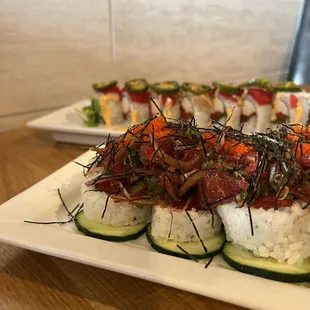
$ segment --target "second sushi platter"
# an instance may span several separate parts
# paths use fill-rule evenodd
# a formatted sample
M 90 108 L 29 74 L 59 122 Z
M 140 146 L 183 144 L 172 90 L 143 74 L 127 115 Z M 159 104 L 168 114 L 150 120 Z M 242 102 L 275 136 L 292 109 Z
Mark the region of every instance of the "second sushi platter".
M 87 153 L 28 190 L 4 204 L 0 209 L 0 240 L 37 251 L 77 261 L 139 277 L 254 309 L 292 309 L 298 301 L 299 309 L 307 309 L 310 292 L 307 286 L 310 278 L 310 146 L 310 128 L 304 125 L 283 123 L 263 133 L 247 134 L 226 124 L 215 123 L 211 128 L 198 128 L 194 118 L 189 121 L 167 118 L 159 108 L 159 113 L 142 123 L 131 126 L 122 134 L 115 138 L 109 137 L 105 144 L 95 146 Z
M 180 84 L 175 81 L 164 81 L 150 84 L 144 79 L 129 80 L 122 86 L 116 81 L 105 82 L 93 84 L 93 91 L 90 99 L 79 102 L 55 112 L 27 123 L 29 127 L 50 131 L 55 140 L 59 141 L 94 145 L 103 141 L 109 135 L 116 136 L 126 131 L 127 126 L 143 122 L 157 113 L 157 108 L 161 109 L 164 116 L 168 118 L 189 120 L 194 117 L 199 127 L 205 128 L 211 125 L 212 121 L 223 123 L 229 120 L 228 125 L 237 130 L 242 127 L 243 133 L 260 132 L 265 132 L 267 128 L 275 128 L 280 123 L 300 123 L 306 126 L 310 121 L 309 117 L 310 95 L 305 89 L 291 82 L 287 82 L 279 84 L 273 84 L 267 80 L 261 79 L 250 80 L 240 84 L 223 84 L 214 82 L 210 85 L 187 82 Z

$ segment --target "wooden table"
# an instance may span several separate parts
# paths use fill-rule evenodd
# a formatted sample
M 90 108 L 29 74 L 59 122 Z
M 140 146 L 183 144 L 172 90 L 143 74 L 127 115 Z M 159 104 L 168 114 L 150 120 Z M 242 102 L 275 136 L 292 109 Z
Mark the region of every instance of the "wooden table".
M 46 309 L 105 309 L 142 309 L 153 310 L 157 309 L 170 310 L 176 309 L 231 310 L 241 310 L 242 308 L 232 305 L 186 292 L 116 273 L 68 261 L 29 251 L 0 243 L 0 309 L 21 309 L 25 310 Z M 47 133 L 21 129 L 0 134 L 0 204 L 23 191 L 84 152 L 81 147 L 67 144 L 55 144 Z

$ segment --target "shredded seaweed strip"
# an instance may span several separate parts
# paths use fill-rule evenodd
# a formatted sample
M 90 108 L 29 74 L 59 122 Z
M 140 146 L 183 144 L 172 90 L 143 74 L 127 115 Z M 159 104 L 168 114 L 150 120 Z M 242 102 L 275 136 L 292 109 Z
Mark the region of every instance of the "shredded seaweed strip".
M 173 213 L 174 212 L 170 211 L 171 216 L 170 227 L 169 231 L 168 238 L 169 239 L 171 235 L 172 226 L 173 218 Z
M 237 195 L 233 194 L 231 195 L 230 195 L 226 197 L 220 198 L 214 201 L 209 203 L 209 206 L 217 204 L 233 197 Z
M 254 236 L 254 230 L 252 216 L 251 210 L 249 204 L 248 206 L 248 211 L 250 223 L 251 235 L 252 236 Z
M 210 259 L 206 264 L 204 268 L 205 268 L 205 269 L 209 267 L 209 266 L 212 262 L 214 257 L 211 257 Z
M 186 213 L 191 223 L 192 224 L 196 234 L 205 252 L 208 253 L 208 250 L 205 245 L 202 239 L 201 238 L 196 226 L 190 215 L 188 211 L 186 209 Z
M 177 243 L 177 247 L 184 253 L 192 260 L 196 262 L 200 262 L 198 260 L 189 253 L 183 248 L 178 244 Z
M 105 204 L 101 217 L 101 219 L 103 219 L 107 209 L 108 202 L 112 194 L 113 195 L 118 193 L 112 193 L 108 194 L 108 195 L 106 199 Z
M 81 203 L 81 205 L 78 203 L 76 207 L 67 215 L 72 216 L 75 218 L 76 216 L 84 206 L 84 203 Z M 74 216 L 75 211 L 76 212 L 76 213 Z M 77 213 L 76 210 L 77 210 L 78 210 Z
M 304 210 L 310 206 L 310 201 L 308 201 L 304 207 L 302 209 Z
M 150 98 L 152 102 L 153 103 L 160 114 L 164 119 L 167 124 L 167 120 L 162 111 L 156 103 L 154 99 L 153 99 L 151 95 Z
M 36 224 L 49 225 L 57 224 L 60 225 L 67 224 L 75 220 L 75 219 L 78 214 L 83 208 L 83 202 L 80 206 L 80 204 L 77 204 L 77 205 L 72 211 L 68 213 L 68 216 L 70 216 L 70 219 L 66 221 L 46 221 L 48 222 L 40 221 L 36 221 L 24 220 L 24 223 Z M 76 212 L 74 215 L 73 213 L 76 211 Z
M 70 212 L 65 203 L 62 196 L 59 188 L 57 188 L 57 190 L 58 194 L 63 206 L 67 212 L 69 216 Z
M 200 191 L 203 198 L 204 203 L 207 207 L 209 210 L 211 214 L 212 220 L 211 218 L 212 227 L 214 227 L 214 213 L 212 209 L 208 203 L 207 202 L 207 201 L 204 191 L 203 191 L 201 182 L 199 182 L 198 185 Z

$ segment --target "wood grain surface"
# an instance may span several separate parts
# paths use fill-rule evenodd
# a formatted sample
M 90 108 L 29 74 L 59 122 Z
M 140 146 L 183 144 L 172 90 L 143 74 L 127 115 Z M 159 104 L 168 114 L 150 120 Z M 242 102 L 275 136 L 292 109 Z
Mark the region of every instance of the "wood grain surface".
M 29 251 L 4 244 L 0 244 L 0 309 L 4 310 L 69 309 L 81 310 L 91 309 L 110 310 L 114 309 L 155 310 L 181 309 L 226 310 L 239 310 L 243 308 L 160 285 L 120 274 Z M 54 143 L 48 134 L 26 129 L 22 129 L 0 134 L 0 204 L 23 191 L 84 152 L 81 146 Z

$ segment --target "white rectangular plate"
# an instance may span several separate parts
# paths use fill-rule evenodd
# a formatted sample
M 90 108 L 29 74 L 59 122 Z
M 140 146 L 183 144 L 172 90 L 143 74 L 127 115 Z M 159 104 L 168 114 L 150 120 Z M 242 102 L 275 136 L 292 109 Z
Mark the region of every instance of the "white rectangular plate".
M 74 143 L 78 144 L 97 145 L 105 141 L 108 135 L 116 137 L 127 130 L 128 124 L 117 127 L 106 128 L 102 125 L 93 128 L 84 126 L 81 118 L 75 110 L 79 110 L 88 105 L 90 105 L 90 100 L 85 99 L 66 107 L 44 116 L 31 121 L 27 123 L 27 127 L 49 131 L 54 139 L 56 141 Z
M 277 282 L 241 273 L 230 269 L 218 255 L 206 270 L 203 264 L 158 253 L 152 250 L 143 236 L 134 241 L 118 243 L 104 241 L 85 236 L 78 232 L 73 223 L 59 226 L 40 225 L 23 223 L 25 219 L 35 221 L 57 221 L 67 219 L 57 192 L 59 187 L 67 205 L 72 209 L 80 200 L 80 185 L 83 179 L 81 168 L 74 163 L 70 163 L 22 193 L 0 206 L 0 241 L 39 252 L 117 272 L 159 283 L 253 309 L 276 310 L 309 309 L 310 289 L 302 286 Z M 76 159 L 85 165 L 93 155 L 90 151 Z

